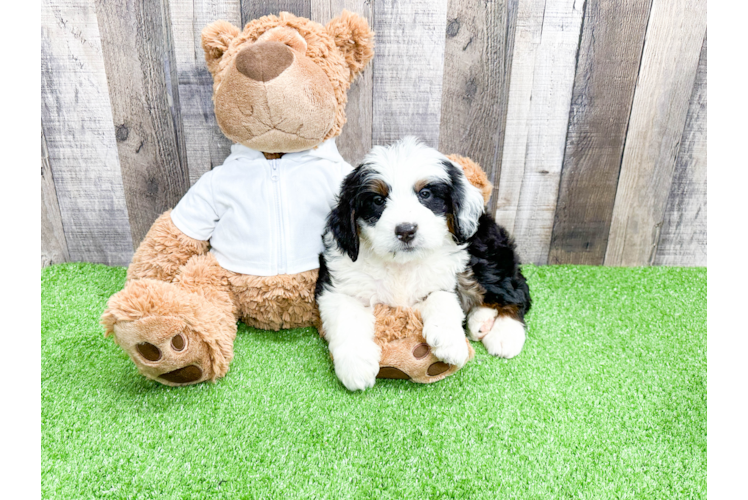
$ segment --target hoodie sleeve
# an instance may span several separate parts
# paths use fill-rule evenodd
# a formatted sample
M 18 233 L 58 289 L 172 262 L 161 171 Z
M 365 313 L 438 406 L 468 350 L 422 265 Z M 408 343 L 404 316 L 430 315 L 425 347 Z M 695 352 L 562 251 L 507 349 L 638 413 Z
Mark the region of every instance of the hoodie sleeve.
M 178 229 L 191 238 L 203 241 L 210 240 L 219 218 L 216 208 L 216 204 L 213 194 L 213 180 L 215 169 L 206 173 L 190 188 L 171 213 L 172 221 Z

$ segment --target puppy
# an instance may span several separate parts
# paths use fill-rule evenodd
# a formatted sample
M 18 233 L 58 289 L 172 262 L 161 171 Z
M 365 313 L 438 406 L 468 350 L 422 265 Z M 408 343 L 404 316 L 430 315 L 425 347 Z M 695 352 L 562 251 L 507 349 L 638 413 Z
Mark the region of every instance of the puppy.
M 519 353 L 525 341 L 524 315 L 530 308 L 529 288 L 519 269 L 513 241 L 484 211 L 484 201 L 479 189 L 470 184 L 460 167 L 435 150 L 409 137 L 387 147 L 377 146 L 365 157 L 363 162 L 344 179 L 337 204 L 329 215 L 323 236 L 324 250 L 320 255 L 320 270 L 315 292 L 324 331 L 334 362 L 336 375 L 348 390 L 363 390 L 373 386 L 378 372 L 381 350 L 374 341 L 374 304 L 414 308 L 420 311 L 423 322 L 423 335 L 435 356 L 446 363 L 461 366 L 469 359 L 463 324 L 466 317 L 470 339 L 482 341 L 491 354 L 511 358 Z

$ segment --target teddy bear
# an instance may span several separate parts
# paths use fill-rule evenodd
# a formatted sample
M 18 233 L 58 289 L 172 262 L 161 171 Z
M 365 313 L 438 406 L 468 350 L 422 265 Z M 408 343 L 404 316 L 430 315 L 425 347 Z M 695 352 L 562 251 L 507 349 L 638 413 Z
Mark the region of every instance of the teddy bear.
M 142 375 L 169 386 L 188 385 L 224 377 L 232 360 L 238 319 L 255 328 L 273 330 L 320 325 L 314 294 L 325 217 L 333 206 L 343 178 L 353 169 L 338 153 L 334 140 L 344 126 L 347 89 L 373 58 L 373 34 L 364 18 L 345 10 L 325 26 L 286 12 L 251 20 L 242 31 L 225 21 L 213 22 L 201 34 L 207 67 L 213 78 L 214 106 L 218 126 L 235 143 L 224 164 L 203 175 L 173 209 L 159 216 L 133 255 L 124 289 L 111 297 L 101 320 L 106 332 L 128 355 Z M 418 312 L 377 306 L 376 340 L 382 347 L 380 378 L 402 378 L 427 383 L 443 379 L 459 369 L 437 360 L 421 335 L 422 324 Z M 491 188 L 481 168 L 466 158 L 453 157 L 464 168 L 469 180 L 483 189 L 486 200 Z

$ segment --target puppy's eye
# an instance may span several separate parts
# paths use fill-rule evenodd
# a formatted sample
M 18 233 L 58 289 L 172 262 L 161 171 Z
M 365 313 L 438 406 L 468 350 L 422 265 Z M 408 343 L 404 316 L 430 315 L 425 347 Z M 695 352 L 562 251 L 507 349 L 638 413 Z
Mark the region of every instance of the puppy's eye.
M 372 203 L 377 206 L 381 206 L 384 205 L 385 201 L 383 197 L 378 195 L 372 198 Z
M 427 188 L 426 188 L 419 190 L 418 195 L 419 197 L 424 200 L 431 198 L 432 194 L 431 190 Z

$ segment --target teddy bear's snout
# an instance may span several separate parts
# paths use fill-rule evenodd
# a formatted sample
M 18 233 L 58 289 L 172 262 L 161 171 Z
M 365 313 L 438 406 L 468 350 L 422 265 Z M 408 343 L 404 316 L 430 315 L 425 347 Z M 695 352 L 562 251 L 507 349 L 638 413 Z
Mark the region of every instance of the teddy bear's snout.
M 259 42 L 252 44 L 240 51 L 236 58 L 235 62 L 237 70 L 245 76 L 259 82 L 268 82 L 277 77 L 287 69 L 293 62 L 294 57 L 291 48 L 281 42 L 269 41 L 267 42 Z

